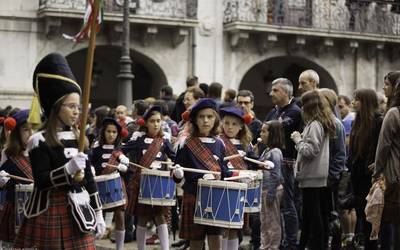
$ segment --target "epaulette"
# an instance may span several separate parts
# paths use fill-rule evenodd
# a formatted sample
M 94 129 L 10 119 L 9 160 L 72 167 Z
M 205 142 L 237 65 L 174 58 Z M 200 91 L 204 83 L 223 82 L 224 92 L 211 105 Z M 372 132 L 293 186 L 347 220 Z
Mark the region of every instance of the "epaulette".
M 145 134 L 145 132 L 137 131 L 135 131 L 132 135 L 130 139 L 131 140 L 135 141 L 140 137 L 144 136 Z
M 95 141 L 92 146 L 93 149 L 99 147 L 100 143 L 99 145 L 99 141 Z
M 165 133 L 164 131 L 163 139 L 165 139 L 169 141 L 171 141 L 171 134 L 169 133 Z
M 28 152 L 37 147 L 38 147 L 40 142 L 44 142 L 45 140 L 44 136 L 43 135 L 43 131 L 41 131 L 34 133 L 29 139 L 27 145 L 27 150 Z

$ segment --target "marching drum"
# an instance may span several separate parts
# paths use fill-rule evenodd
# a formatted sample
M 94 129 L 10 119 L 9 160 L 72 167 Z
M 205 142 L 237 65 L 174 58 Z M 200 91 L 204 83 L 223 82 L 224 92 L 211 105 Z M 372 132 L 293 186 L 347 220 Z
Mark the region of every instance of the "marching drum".
M 126 201 L 125 193 L 124 192 L 121 178 L 119 173 L 115 171 L 115 173 L 104 175 L 94 177 L 95 181 L 96 181 L 100 199 L 102 203 L 103 209 L 108 209 L 125 205 Z
M 243 227 L 243 218 L 247 184 L 243 183 L 226 181 L 212 180 L 207 180 L 199 179 L 198 182 L 196 202 L 195 206 L 194 223 L 226 228 L 239 229 Z
M 246 198 L 244 212 L 247 213 L 253 213 L 260 212 L 261 210 L 261 194 L 262 188 L 261 181 L 262 183 L 263 174 L 262 170 L 254 171 L 248 170 L 248 172 L 250 172 L 255 175 L 255 179 L 249 182 L 248 183 L 247 193 Z
M 15 201 L 16 215 L 15 222 L 16 230 L 18 230 L 18 229 L 21 224 L 24 217 L 24 206 L 27 201 L 32 193 L 33 191 L 33 184 L 17 184 L 15 187 Z
M 170 171 L 163 171 L 151 169 L 142 169 L 141 172 L 140 186 L 140 190 L 138 198 L 138 203 L 143 204 L 158 206 L 174 206 L 176 201 L 175 200 L 175 195 L 176 185 L 170 175 Z

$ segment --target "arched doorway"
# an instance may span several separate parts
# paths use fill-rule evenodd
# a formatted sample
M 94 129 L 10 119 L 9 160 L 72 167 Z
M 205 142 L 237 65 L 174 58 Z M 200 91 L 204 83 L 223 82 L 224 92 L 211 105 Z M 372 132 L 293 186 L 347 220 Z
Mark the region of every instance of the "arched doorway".
M 263 120 L 268 112 L 273 106 L 269 96 L 269 92 L 271 88 L 271 84 L 273 80 L 280 77 L 284 77 L 290 79 L 294 86 L 294 95 L 297 96 L 298 78 L 301 72 L 307 69 L 313 69 L 320 75 L 320 88 L 331 88 L 337 92 L 337 87 L 333 79 L 325 69 L 313 62 L 305 58 L 289 56 L 282 56 L 268 59 L 253 66 L 244 76 L 240 84 L 239 89 L 247 89 L 253 92 L 255 99 L 254 111 L 259 119 Z
M 112 46 L 96 46 L 93 68 L 93 78 L 91 93 L 91 99 L 92 107 L 97 107 L 103 105 L 107 105 L 115 108 L 118 104 L 118 80 L 117 76 L 119 71 L 119 60 L 121 56 L 121 51 L 120 47 Z M 143 99 L 150 96 L 158 97 L 160 87 L 167 83 L 166 76 L 159 66 L 151 59 L 137 51 L 131 50 L 132 68 L 132 72 L 135 77 L 133 80 L 132 93 L 133 100 L 139 99 Z M 83 49 L 70 54 L 67 59 L 77 79 L 79 84 L 83 85 L 85 70 L 85 65 L 87 49 Z

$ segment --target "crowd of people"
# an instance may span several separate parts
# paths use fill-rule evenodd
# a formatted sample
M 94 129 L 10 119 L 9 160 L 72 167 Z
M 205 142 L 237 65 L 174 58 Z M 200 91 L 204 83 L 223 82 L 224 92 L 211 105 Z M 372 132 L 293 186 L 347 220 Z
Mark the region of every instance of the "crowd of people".
M 294 96 L 293 82 L 286 78 L 278 78 L 273 81 L 268 95 L 274 106 L 263 118 L 257 118 L 254 111 L 254 96 L 252 91 L 227 89 L 222 95 L 223 86 L 219 83 L 202 84 L 197 77 L 188 77 L 186 90 L 177 97 L 169 85 L 162 86 L 158 99 L 152 97 L 134 101 L 132 107 L 119 106 L 115 107 L 101 106 L 89 111 L 83 144 L 79 140 L 81 117 L 80 88 L 65 58 L 61 54 L 53 53 L 43 58 L 36 66 L 33 77 L 33 88 L 42 112 L 40 125 L 34 123 L 35 111 L 9 107 L 1 110 L 0 215 L 0 241 L 3 247 L 53 249 L 95 249 L 95 238 L 110 238 L 118 249 L 123 249 L 125 242 L 136 241 L 138 249 L 142 250 L 157 239 L 162 250 L 177 247 L 203 250 L 206 240 L 209 249 L 238 249 L 248 247 L 242 243 L 243 235 L 250 234 L 250 249 L 308 249 L 313 250 L 334 249 L 400 249 L 400 181 L 400 71 L 389 72 L 384 79 L 383 94 L 367 88 L 356 89 L 351 97 L 339 95 L 331 89 L 321 88 L 317 72 L 311 69 L 300 73 L 298 80 L 298 97 Z M 196 223 L 195 218 L 200 180 L 215 182 L 226 179 L 247 183 L 256 182 L 252 173 L 262 173 L 259 183 L 261 192 L 260 209 L 244 214 L 243 228 L 225 228 L 217 225 Z M 172 206 L 141 202 L 143 184 L 149 169 L 173 180 L 176 185 L 176 205 Z M 108 202 L 102 196 L 103 182 L 110 182 L 116 185 L 118 199 Z M 22 208 L 18 201 L 18 191 L 30 190 Z M 170 244 L 170 234 L 178 231 L 181 241 Z M 156 227 L 156 235 L 146 238 L 149 225 Z

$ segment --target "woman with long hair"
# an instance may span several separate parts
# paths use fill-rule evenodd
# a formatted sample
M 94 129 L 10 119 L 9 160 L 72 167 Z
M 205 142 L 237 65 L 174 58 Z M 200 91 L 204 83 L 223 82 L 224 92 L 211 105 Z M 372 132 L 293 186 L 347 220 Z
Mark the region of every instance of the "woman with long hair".
M 105 225 L 101 208 L 101 203 L 91 169 L 86 155 L 78 150 L 78 131 L 76 125 L 79 115 L 81 90 L 74 77 L 65 58 L 57 53 L 52 53 L 43 58 L 39 63 L 34 71 L 33 80 L 34 89 L 47 120 L 41 129 L 30 137 L 27 148 L 32 168 L 34 183 L 33 192 L 25 205 L 24 212 L 25 216 L 16 238 L 14 248 L 61 249 L 95 249 L 95 238 L 93 233 L 96 229 L 98 237 L 105 232 Z M 78 171 L 83 171 L 85 180 L 76 183 L 73 178 Z M 80 216 L 83 212 L 85 216 Z
M 400 210 L 400 127 L 400 84 L 398 80 L 393 92 L 391 104 L 384 118 L 378 141 L 375 160 L 373 178 L 376 180 L 383 177 L 386 188 L 384 195 L 384 207 L 382 217 L 382 222 L 387 225 L 390 225 L 393 232 L 389 238 L 384 240 L 386 242 L 381 242 L 381 249 L 384 249 L 383 243 L 389 249 L 391 245 L 398 247 L 400 246 L 400 217 L 397 215 Z
M 173 174 L 176 182 L 183 184 L 184 195 L 183 195 L 180 231 L 179 237 L 190 241 L 190 249 L 199 250 L 203 248 L 205 238 L 207 235 L 209 249 L 214 250 L 222 248 L 222 229 L 214 226 L 207 226 L 194 223 L 194 216 L 196 204 L 196 199 L 197 183 L 200 178 L 210 179 L 215 178 L 225 178 L 227 169 L 223 159 L 225 155 L 225 145 L 219 137 L 218 139 L 220 119 L 217 111 L 217 105 L 214 100 L 207 98 L 203 98 L 193 105 L 189 115 L 190 133 L 183 143 L 179 145 L 175 162 L 184 167 L 221 172 L 221 176 L 214 176 L 211 174 L 205 174 L 185 172 L 180 168 L 174 169 Z
M 99 133 L 99 139 L 94 144 L 90 154 L 90 161 L 95 168 L 96 176 L 108 176 L 119 171 L 121 178 L 124 176 L 127 171 L 129 163 L 129 159 L 124 155 L 120 149 L 123 135 L 122 133 L 123 129 L 119 122 L 113 118 L 109 117 L 103 118 L 103 123 Z M 115 224 L 115 237 L 116 249 L 119 250 L 123 249 L 125 234 L 125 216 L 124 218 L 125 205 L 115 206 L 104 211 L 105 212 L 114 212 Z M 108 164 L 114 165 L 114 166 L 106 165 Z M 113 167 L 117 166 L 117 168 Z
M 164 134 L 161 127 L 162 121 L 162 110 L 161 106 L 153 105 L 144 114 L 142 119 L 137 123 L 141 125 L 139 131 L 134 132 L 130 140 L 122 148 L 123 152 L 130 158 L 131 162 L 135 163 L 147 168 L 163 170 L 167 170 L 165 164 L 160 163 L 168 159 L 175 160 L 175 153 L 173 152 L 169 134 Z M 133 177 L 129 180 L 128 187 L 130 194 L 126 212 L 137 217 L 136 235 L 138 250 L 144 250 L 146 243 L 146 224 L 153 220 L 157 228 L 158 237 L 160 240 L 161 249 L 165 250 L 169 249 L 168 227 L 166 218 L 169 212 L 170 206 L 148 205 L 139 203 L 138 200 L 140 189 L 141 173 L 141 169 L 137 168 Z
M 12 126 L 8 126 L 10 129 L 10 133 L 7 139 L 4 151 L 7 158 L 0 168 L 2 174 L 3 174 L 2 178 L 4 178 L 4 174 L 9 174 L 22 177 L 28 179 L 33 180 L 32 171 L 28 156 L 26 150 L 28 139 L 32 135 L 32 130 L 30 125 L 27 121 L 29 110 L 21 110 L 5 120 L 5 124 L 12 124 Z M 0 241 L 9 242 L 13 242 L 15 237 L 15 221 L 16 217 L 15 196 L 15 186 L 18 184 L 30 184 L 30 182 L 18 180 L 19 179 L 11 179 L 5 177 L 9 179 L 4 187 L 6 194 L 6 202 L 0 208 L 0 221 L 2 221 L 2 225 L 0 228 Z
M 400 71 L 392 71 L 394 72 L 389 72 L 384 78 L 384 84 L 383 89 L 384 93 L 387 98 L 387 110 L 391 107 L 393 106 L 392 102 L 395 102 L 394 97 L 394 93 L 396 84 L 400 78 Z
M 302 135 L 297 131 L 292 133 L 291 138 L 294 142 L 298 153 L 296 161 L 295 174 L 298 181 L 299 187 L 302 191 L 303 198 L 302 217 L 303 219 L 300 242 L 300 249 L 304 249 L 307 247 L 312 250 L 317 250 L 326 248 L 328 234 L 327 230 L 328 219 L 327 212 L 329 208 L 329 197 L 326 197 L 329 167 L 329 139 L 334 137 L 336 132 L 334 120 L 331 114 L 330 107 L 326 100 L 317 90 L 305 92 L 301 97 L 304 123 L 306 124 Z
M 226 107 L 220 109 L 220 114 L 222 118 L 222 132 L 220 136 L 225 145 L 227 155 L 234 155 L 240 153 L 244 155 L 251 153 L 251 145 L 252 135 L 246 124 L 250 123 L 252 119 L 250 115 L 245 115 L 243 111 L 237 107 Z M 239 245 L 239 238 L 240 230 L 234 229 L 228 229 L 224 231 L 224 237 L 222 243 L 222 250 L 233 249 L 238 249 Z M 240 157 L 238 158 L 233 158 L 227 163 L 228 169 L 247 170 L 249 167 L 247 163 Z
M 365 238 L 365 249 L 368 250 L 377 248 L 377 242 L 368 240 L 371 232 L 371 224 L 366 221 L 366 216 L 364 211 L 366 204 L 366 200 L 365 199 L 368 194 L 371 187 L 371 177 L 372 173 L 369 167 L 374 162 L 378 139 L 383 119 L 381 114 L 378 109 L 378 99 L 375 90 L 371 89 L 357 89 L 354 93 L 353 107 L 356 113 L 350 136 L 348 166 L 351 172 L 351 179 L 355 201 L 355 206 L 357 218 L 357 224 L 360 226 Z

